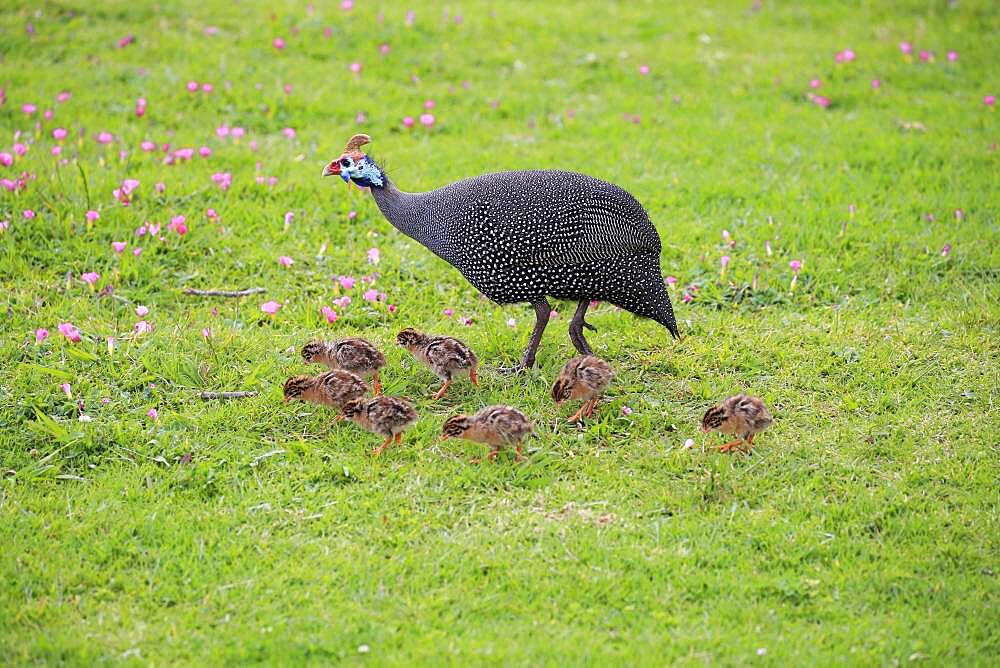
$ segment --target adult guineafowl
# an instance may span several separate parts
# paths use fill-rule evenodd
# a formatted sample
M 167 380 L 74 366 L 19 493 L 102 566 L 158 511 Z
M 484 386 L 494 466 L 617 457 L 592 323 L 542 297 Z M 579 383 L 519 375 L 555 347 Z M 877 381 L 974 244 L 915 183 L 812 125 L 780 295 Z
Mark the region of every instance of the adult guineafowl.
M 480 292 L 498 303 L 530 303 L 536 311 L 536 323 L 528 346 L 515 370 L 531 367 L 552 309 L 546 297 L 579 301 L 569 327 L 569 336 L 580 355 L 592 353 L 583 333 L 583 328 L 595 329 L 584 318 L 590 300 L 607 301 L 633 313 L 662 323 L 676 339 L 678 332 L 670 300 L 660 270 L 661 241 L 645 210 L 634 197 L 615 185 L 581 174 L 552 170 L 508 171 L 477 176 L 425 193 L 406 193 L 397 189 L 377 163 L 359 150 L 371 139 L 362 133 L 351 138 L 342 155 L 327 165 L 322 175 L 339 175 L 344 181 L 370 188 L 377 205 L 391 224 L 458 269 Z

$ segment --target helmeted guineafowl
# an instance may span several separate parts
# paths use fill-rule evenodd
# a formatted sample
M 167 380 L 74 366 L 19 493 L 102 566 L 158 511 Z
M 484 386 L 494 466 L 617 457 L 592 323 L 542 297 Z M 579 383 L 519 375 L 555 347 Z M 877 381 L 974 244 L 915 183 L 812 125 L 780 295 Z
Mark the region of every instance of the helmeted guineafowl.
M 477 176 L 425 193 L 406 193 L 397 189 L 380 167 L 359 149 L 371 139 L 361 133 L 351 138 L 342 155 L 327 165 L 322 175 L 338 175 L 345 181 L 369 188 L 378 206 L 391 224 L 457 268 L 471 284 L 497 303 L 529 302 L 536 311 L 536 323 L 528 346 L 515 370 L 532 366 L 551 311 L 547 297 L 579 301 L 569 327 L 570 338 L 581 355 L 591 353 L 582 328 L 595 329 L 583 319 L 591 300 L 607 301 L 633 313 L 662 323 L 676 339 L 678 332 L 670 300 L 660 270 L 661 241 L 645 210 L 633 196 L 615 185 L 582 174 L 553 170 L 510 171 Z

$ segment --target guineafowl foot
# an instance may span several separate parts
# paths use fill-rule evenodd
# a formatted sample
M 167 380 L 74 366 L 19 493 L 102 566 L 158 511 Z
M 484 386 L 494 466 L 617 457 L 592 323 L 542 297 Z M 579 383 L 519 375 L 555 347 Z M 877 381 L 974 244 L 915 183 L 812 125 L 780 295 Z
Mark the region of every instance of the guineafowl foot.
M 497 369 L 501 374 L 514 374 L 530 368 L 534 365 L 536 355 L 544 330 L 547 325 L 551 312 L 551 307 L 546 298 L 542 297 L 530 302 L 536 311 L 536 322 L 528 346 L 519 363 L 511 367 L 502 367 Z
M 583 329 L 586 328 L 592 331 L 598 331 L 594 327 L 585 321 L 585 314 L 589 304 L 589 300 L 581 300 L 569 325 L 569 335 L 571 340 L 578 353 L 588 355 L 593 353 L 583 334 Z

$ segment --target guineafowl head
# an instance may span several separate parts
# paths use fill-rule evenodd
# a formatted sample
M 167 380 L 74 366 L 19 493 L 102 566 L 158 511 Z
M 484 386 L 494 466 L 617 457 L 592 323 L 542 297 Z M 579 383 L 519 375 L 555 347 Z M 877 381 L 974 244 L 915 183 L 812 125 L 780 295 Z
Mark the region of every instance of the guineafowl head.
M 470 417 L 466 415 L 456 415 L 451 417 L 444 423 L 440 440 L 445 440 L 449 438 L 461 438 L 472 425 L 472 421 Z
M 360 151 L 360 147 L 370 142 L 370 136 L 363 134 L 359 134 L 352 137 L 347 144 L 343 153 L 336 159 L 330 162 L 323 171 L 323 176 L 338 175 L 347 183 L 352 182 L 361 187 L 372 187 L 379 188 L 385 186 L 385 177 L 380 167 L 369 157 Z
M 284 386 L 283 391 L 284 401 L 287 402 L 294 399 L 301 399 L 305 393 L 315 385 L 315 381 L 311 378 L 307 376 L 295 376 L 287 380 Z

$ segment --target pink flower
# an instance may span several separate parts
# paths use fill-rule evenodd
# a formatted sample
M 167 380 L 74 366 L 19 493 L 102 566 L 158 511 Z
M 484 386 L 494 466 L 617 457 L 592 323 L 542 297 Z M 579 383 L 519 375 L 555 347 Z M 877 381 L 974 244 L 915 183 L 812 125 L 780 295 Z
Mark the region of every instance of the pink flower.
M 13 155 L 7 152 L 0 152 L 0 165 L 7 167 L 13 164 L 14 160 Z
M 205 93 L 211 93 L 214 89 L 213 85 L 209 83 L 203 83 L 201 87 L 202 92 Z
M 278 260 L 280 264 L 287 267 L 293 265 L 294 261 L 291 257 L 285 256 L 279 256 Z
M 149 312 L 149 308 L 144 305 L 137 305 L 135 309 L 136 314 L 139 318 L 146 316 Z
M 358 112 L 355 118 L 355 122 L 358 124 L 364 124 L 367 120 L 367 115 L 363 112 Z
M 353 3 L 354 4 L 352 0 L 343 0 L 341 3 L 341 8 L 346 11 L 350 11 L 353 7 Z
M 62 146 L 55 146 L 51 148 L 51 154 L 55 156 L 61 155 L 62 150 Z
M 650 68 L 647 64 L 643 64 L 639 66 L 638 70 L 640 74 L 644 76 L 649 74 L 650 72 Z
M 818 79 L 814 79 L 810 80 L 809 85 L 811 88 L 816 89 L 820 88 L 822 84 L 820 79 L 816 78 Z
M 339 276 L 338 281 L 341 287 L 345 290 L 350 290 L 354 287 L 356 280 L 355 278 L 347 276 Z
M 368 289 L 370 290 L 365 291 L 363 295 L 364 300 L 371 302 L 377 301 L 378 297 L 378 291 L 372 289 Z
M 61 334 L 70 341 L 75 343 L 80 342 L 82 338 L 77 328 L 70 323 L 62 323 L 58 325 L 58 329 Z
M 432 127 L 435 122 L 435 116 L 429 113 L 426 113 L 419 116 L 420 123 L 426 127 Z
M 219 215 L 214 208 L 208 208 L 206 212 L 206 216 L 210 219 L 218 219 Z
M 211 179 L 223 190 L 228 190 L 231 184 L 232 177 L 231 173 L 221 172 L 212 174 Z
M 114 350 L 116 342 L 115 337 L 110 337 L 110 335 L 107 339 L 107 348 L 108 354 L 112 354 Z
M 293 90 L 293 86 L 290 84 L 284 84 L 283 87 L 283 92 L 287 95 L 291 94 Z
M 124 251 L 127 246 L 127 242 L 112 242 L 111 244 L 115 253 L 120 255 Z
M 796 259 L 789 262 L 789 266 L 793 272 L 793 273 L 797 274 L 801 269 L 803 265 L 801 260 Z
M 379 48 L 379 51 L 381 55 L 387 55 L 390 51 L 390 45 L 386 43 L 382 43 Z
M 424 103 L 424 108 L 425 110 L 429 110 L 433 109 L 437 105 L 435 101 L 431 99 L 427 99 Z
M 59 140 L 63 140 L 68 135 L 67 131 L 63 128 L 57 128 L 52 131 L 52 135 L 54 139 Z
M 230 129 L 230 134 L 231 136 L 238 139 L 244 136 L 247 131 L 242 127 L 237 126 Z
M 219 28 L 213 26 L 209 26 L 204 29 L 204 33 L 208 36 L 216 36 L 219 32 Z
M 357 74 L 361 72 L 362 68 L 361 63 L 357 62 L 353 62 L 349 65 L 351 72 Z
M 410 26 L 414 25 L 415 17 L 415 13 L 413 10 L 409 10 L 406 15 L 405 21 L 405 25 L 409 27 Z
M 285 137 L 291 139 L 296 136 L 296 131 L 290 127 L 285 127 L 282 131 Z
M 394 312 L 398 309 L 397 308 L 394 304 L 389 304 L 388 308 L 388 312 L 391 314 L 396 313 Z
M 284 223 L 285 227 L 290 225 L 294 219 L 294 212 L 289 211 L 284 214 Z
M 949 254 L 951 250 L 951 244 L 947 243 L 941 248 L 940 255 L 943 257 L 947 257 Z
M 146 414 L 150 419 L 155 421 L 158 417 L 158 413 L 156 409 L 154 408 L 150 408 L 147 412 Z
M 127 196 L 129 195 L 140 186 L 140 181 L 133 179 L 125 179 L 122 183 L 122 188 Z
M 60 387 L 64 393 L 68 397 L 66 398 L 72 399 L 72 394 L 71 387 L 70 383 L 64 383 L 60 385 Z
M 197 82 L 192 80 L 192 81 L 187 82 L 186 87 L 189 92 L 198 92 L 199 86 Z
M 88 210 L 85 214 L 86 221 L 93 222 L 100 218 L 100 214 L 94 210 Z
M 964 211 L 960 208 L 955 210 L 955 216 L 957 220 L 961 221 L 964 217 Z
M 22 143 L 15 143 L 13 146 L 13 152 L 18 156 L 22 156 L 28 152 L 28 146 Z
M 514 328 L 516 327 L 517 322 L 515 318 L 512 317 L 508 319 L 507 324 L 509 327 Z
M 671 275 L 666 277 L 666 284 L 672 287 L 678 282 L 678 279 L 674 276 Z
M 947 57 L 948 61 L 952 62 L 956 62 L 958 59 L 958 55 L 956 51 L 952 50 L 951 50 L 947 52 Z
M 685 293 L 682 297 L 682 301 L 685 303 L 689 303 L 693 300 L 693 296 L 689 293 Z
M 321 309 L 322 314 L 328 323 L 332 324 L 336 321 L 338 316 L 335 310 L 327 306 L 323 306 Z
M 262 312 L 272 315 L 276 314 L 280 310 L 282 306 L 279 302 L 273 301 L 269 301 L 262 304 L 260 308 Z
M 36 104 L 27 103 L 22 106 L 22 112 L 28 115 L 34 114 L 37 110 Z
M 348 219 L 350 220 L 354 220 L 357 216 L 357 212 L 353 210 L 350 210 L 348 214 Z
M 410 116 L 405 116 L 402 121 L 403 125 L 408 128 L 412 128 L 415 123 L 414 119 Z
M 622 405 L 621 412 L 623 416 L 627 416 L 632 414 L 633 413 L 633 409 L 626 405 Z
M 285 46 L 285 41 L 281 37 L 273 39 L 272 45 L 275 49 L 282 50 Z
M 138 258 L 141 254 L 143 249 L 140 247 L 135 247 L 137 248 L 133 249 L 133 255 Z
M 878 79 L 872 79 L 871 84 L 872 89 L 876 90 L 880 89 L 881 85 L 881 81 Z
M 845 49 L 837 54 L 836 58 L 837 62 L 850 62 L 855 60 L 856 56 L 855 52 L 850 49 Z
M 156 148 L 156 144 L 150 141 L 146 140 L 146 141 L 141 142 L 140 147 L 142 151 L 147 152 L 153 152 Z
M 210 157 L 212 155 L 212 151 L 208 146 L 203 146 L 199 148 L 199 155 L 204 158 Z
M 378 248 L 372 248 L 367 251 L 367 259 L 370 264 L 378 264 L 380 260 L 380 252 Z
M 723 255 L 720 259 L 720 265 L 723 270 L 725 270 L 728 266 L 730 262 L 730 256 L 726 255 Z
M 996 95 L 986 95 L 983 99 L 984 104 L 991 107 L 995 105 L 996 101 Z
M 100 276 L 97 272 L 87 272 L 81 275 L 81 279 L 86 283 L 93 289 L 95 283 L 99 280 Z
M 340 308 L 344 308 L 352 302 L 351 297 L 346 295 L 332 301 L 335 305 Z
M 28 220 L 33 219 L 36 215 L 34 211 L 30 209 L 25 209 L 22 213 L 24 219 Z
M 212 337 L 212 332 L 210 328 L 206 327 L 201 330 L 201 334 L 203 338 L 208 339 Z
M 39 344 L 49 337 L 49 331 L 44 328 L 38 328 L 35 332 L 35 343 Z
M 925 50 L 921 50 L 918 55 L 920 60 L 926 62 L 931 60 L 932 56 L 931 52 Z
M 454 313 L 453 309 L 449 308 L 445 308 L 442 313 L 447 317 L 452 317 Z
M 100 132 L 97 136 L 97 142 L 101 144 L 107 144 L 113 142 L 113 134 L 106 132 Z
M 58 94 L 56 98 L 57 102 L 61 103 L 65 103 L 71 98 L 71 94 L 67 91 L 63 91 Z
M 905 54 L 910 54 L 913 49 L 912 45 L 908 42 L 904 41 L 899 43 L 899 47 L 901 52 Z
M 473 323 L 473 319 L 470 317 L 463 317 L 459 318 L 463 325 L 467 326 L 471 326 Z
M 814 96 L 810 99 L 813 103 L 824 108 L 830 107 L 831 101 L 829 98 L 821 96 Z
M 215 132 L 218 137 L 225 137 L 229 135 L 230 131 L 229 127 L 224 124 L 216 128 Z
M 149 333 L 153 331 L 153 327 L 152 324 L 144 320 L 142 320 L 134 324 L 134 331 L 137 335 L 141 335 Z
M 119 39 L 118 44 L 118 48 L 124 48 L 134 43 L 136 39 L 134 35 L 128 35 Z

